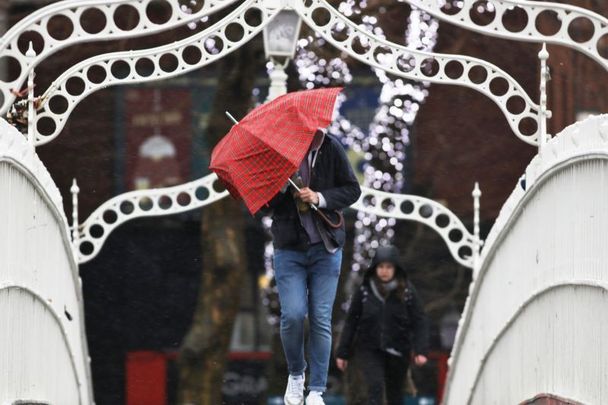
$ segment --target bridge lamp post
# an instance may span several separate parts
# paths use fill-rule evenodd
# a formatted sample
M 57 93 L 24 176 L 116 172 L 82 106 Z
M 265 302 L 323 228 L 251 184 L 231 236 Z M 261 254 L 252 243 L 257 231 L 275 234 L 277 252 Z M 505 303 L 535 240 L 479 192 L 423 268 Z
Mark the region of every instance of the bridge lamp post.
M 273 64 L 273 68 L 269 75 L 271 81 L 268 94 L 267 102 L 287 92 L 287 76 L 285 69 L 288 63 L 295 55 L 296 46 L 301 26 L 301 18 L 293 9 L 284 9 L 275 16 L 263 30 L 264 47 L 266 56 Z

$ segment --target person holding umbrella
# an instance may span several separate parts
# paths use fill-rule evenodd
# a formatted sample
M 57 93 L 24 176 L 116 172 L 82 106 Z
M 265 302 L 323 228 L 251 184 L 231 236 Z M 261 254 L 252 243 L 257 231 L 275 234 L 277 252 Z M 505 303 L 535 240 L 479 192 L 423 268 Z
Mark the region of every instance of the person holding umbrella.
M 264 207 L 271 210 L 273 222 L 271 228 L 274 247 L 274 267 L 281 308 L 280 334 L 288 366 L 289 375 L 284 400 L 286 405 L 304 405 L 305 371 L 309 369 L 309 393 L 305 405 L 324 405 L 322 395 L 325 391 L 331 351 L 331 318 L 340 272 L 345 233 L 342 210 L 356 202 L 362 192 L 340 142 L 324 130 L 331 122 L 340 88 L 327 88 L 286 94 L 251 111 L 214 149 L 210 167 L 218 176 L 232 195 L 243 200 L 252 214 Z M 304 323 L 307 316 L 310 321 L 308 364 L 304 352 Z
M 382 246 L 377 249 L 360 287 L 352 297 L 348 313 L 336 352 L 336 366 L 344 372 L 348 366 L 348 360 L 355 351 L 359 357 L 360 370 L 367 387 L 367 405 L 383 405 L 385 395 L 388 405 L 401 405 L 403 401 L 403 385 L 410 361 L 410 350 L 414 351 L 414 365 L 421 366 L 427 362 L 428 340 L 428 322 L 417 293 L 400 263 L 398 249 L 393 246 Z
M 274 267 L 281 308 L 280 332 L 290 374 L 284 399 L 286 405 L 299 405 L 303 404 L 304 375 L 307 365 L 304 356 L 304 319 L 308 315 L 310 330 L 309 340 L 310 392 L 306 400 L 306 405 L 323 405 L 322 394 L 325 390 L 331 349 L 331 316 L 341 267 L 342 249 L 345 239 L 344 225 L 339 211 L 354 203 L 360 196 L 360 187 L 339 141 L 331 136 L 318 131 L 308 156 L 303 160 L 299 170 L 304 186 L 299 191 L 279 193 L 269 204 L 273 211 L 273 221 L 271 229 L 275 251 L 274 258 Z M 307 208 L 306 203 L 319 208 L 322 216 Z

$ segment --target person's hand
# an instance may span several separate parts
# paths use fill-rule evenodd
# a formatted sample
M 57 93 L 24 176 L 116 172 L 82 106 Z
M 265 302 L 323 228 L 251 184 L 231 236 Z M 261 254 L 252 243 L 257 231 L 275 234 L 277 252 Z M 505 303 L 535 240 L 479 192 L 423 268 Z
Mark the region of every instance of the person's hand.
M 415 365 L 418 366 L 422 366 L 426 364 L 428 360 L 426 356 L 422 355 L 415 355 L 414 360 Z
M 307 187 L 304 187 L 299 190 L 301 191 L 296 194 L 303 202 L 310 203 L 312 204 L 317 205 L 319 204 L 319 199 L 318 194 L 314 191 Z
M 344 359 L 340 358 L 337 358 L 336 360 L 336 364 L 339 370 L 340 370 L 343 372 L 345 371 L 348 365 L 348 361 Z

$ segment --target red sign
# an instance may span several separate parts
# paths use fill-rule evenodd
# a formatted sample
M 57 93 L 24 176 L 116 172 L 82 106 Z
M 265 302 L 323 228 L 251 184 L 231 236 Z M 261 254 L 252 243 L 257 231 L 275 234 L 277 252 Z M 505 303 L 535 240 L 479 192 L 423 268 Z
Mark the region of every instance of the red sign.
M 191 164 L 192 124 L 190 91 L 186 89 L 134 88 L 125 90 L 125 110 L 126 114 L 125 127 L 125 185 L 128 190 L 166 187 L 183 183 L 189 181 Z

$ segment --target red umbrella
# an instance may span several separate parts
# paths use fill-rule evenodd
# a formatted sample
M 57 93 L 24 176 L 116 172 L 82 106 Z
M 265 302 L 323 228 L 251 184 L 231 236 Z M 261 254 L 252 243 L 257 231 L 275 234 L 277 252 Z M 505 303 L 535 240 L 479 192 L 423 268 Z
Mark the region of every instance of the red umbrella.
M 295 173 L 306 154 L 317 130 L 326 128 L 331 122 L 337 96 L 342 88 L 328 88 L 288 93 L 254 109 L 243 119 L 232 127 L 230 131 L 218 144 L 212 152 L 210 169 L 215 172 L 233 197 L 242 199 L 252 214 L 256 212 L 272 198 L 282 187 L 291 175 Z

